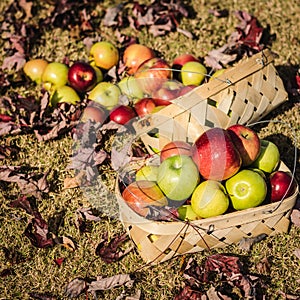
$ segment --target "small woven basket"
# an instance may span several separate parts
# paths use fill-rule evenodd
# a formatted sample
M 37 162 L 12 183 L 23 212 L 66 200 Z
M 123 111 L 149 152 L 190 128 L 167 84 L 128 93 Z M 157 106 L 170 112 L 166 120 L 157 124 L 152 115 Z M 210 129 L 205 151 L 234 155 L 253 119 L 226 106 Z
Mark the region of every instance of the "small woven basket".
M 290 222 L 289 218 L 291 211 L 295 204 L 299 190 L 298 185 L 293 195 L 280 202 L 264 205 L 249 209 L 229 213 L 211 218 L 197 220 L 189 222 L 179 221 L 156 221 L 148 220 L 135 213 L 124 201 L 120 192 L 119 183 L 116 186 L 116 194 L 119 204 L 120 214 L 120 218 L 130 237 L 136 246 L 140 255 L 145 262 L 151 264 L 156 264 L 167 260 L 179 255 L 198 252 L 205 249 L 222 248 L 238 242 L 243 238 L 249 238 L 264 234 L 272 236 L 281 233 L 287 232 L 289 227 Z M 278 169 L 289 172 L 289 169 L 282 161 Z
M 288 98 L 282 82 L 272 63 L 273 59 L 270 51 L 265 51 L 243 61 L 217 78 L 196 88 L 187 94 L 176 99 L 169 105 L 159 111 L 133 123 L 135 131 L 134 139 L 142 141 L 149 153 L 154 155 L 168 142 L 178 140 L 192 143 L 206 130 L 213 127 L 226 128 L 231 125 L 238 123 L 248 125 L 262 118 Z M 145 262 L 154 264 L 165 261 L 175 256 L 199 251 L 210 248 L 223 247 L 239 241 L 244 237 L 252 237 L 264 233 L 268 235 L 274 235 L 278 233 L 287 232 L 289 225 L 289 216 L 297 198 L 298 188 L 293 195 L 279 203 L 269 204 L 250 209 L 230 213 L 216 217 L 189 222 L 177 221 L 172 222 L 148 220 L 140 216 L 128 207 L 121 195 L 119 181 L 118 179 L 115 192 L 119 203 L 120 218 Z M 287 167 L 281 162 L 279 169 L 289 171 Z M 128 164 L 123 169 L 132 168 Z M 124 147 L 128 150 L 128 142 Z M 128 162 L 128 159 L 124 158 L 124 162 Z

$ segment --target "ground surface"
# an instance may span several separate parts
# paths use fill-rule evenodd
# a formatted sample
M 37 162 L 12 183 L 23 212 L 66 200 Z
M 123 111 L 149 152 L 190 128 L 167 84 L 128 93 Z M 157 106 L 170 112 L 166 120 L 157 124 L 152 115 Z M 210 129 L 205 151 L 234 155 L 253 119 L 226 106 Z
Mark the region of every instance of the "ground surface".
M 128 294 L 133 294 L 140 289 L 143 299 L 172 299 L 183 285 L 180 260 L 177 258 L 157 266 L 142 268 L 144 264 L 137 252 L 132 251 L 118 262 L 106 264 L 94 253 L 105 231 L 110 238 L 124 231 L 122 225 L 116 218 L 112 220 L 103 216 L 99 222 L 94 221 L 88 222 L 89 230 L 83 233 L 78 229 L 76 209 L 91 206 L 88 198 L 83 194 L 81 189 L 63 189 L 64 178 L 72 175 L 72 170 L 67 169 L 72 153 L 72 139 L 67 135 L 45 142 L 38 142 L 33 134 L 1 137 L 1 142 L 17 146 L 20 150 L 16 157 L 2 160 L 2 165 L 26 166 L 40 173 L 49 172 L 47 177 L 51 187 L 50 192 L 43 198 L 38 200 L 38 208 L 45 220 L 54 220 L 56 215 L 63 214 L 62 222 L 58 228 L 58 235 L 68 237 L 75 243 L 75 249 L 61 245 L 42 249 L 33 246 L 23 233 L 29 218 L 23 210 L 9 207 L 9 203 L 19 197 L 19 190 L 16 185 L 0 182 L 0 272 L 7 269 L 12 273 L 2 273 L 0 284 L 0 299 L 66 299 L 64 292 L 67 284 L 76 277 L 93 278 L 100 275 L 104 277 L 122 273 L 136 273 L 137 277 L 134 287 L 128 290 Z M 178 32 L 171 32 L 163 36 L 155 37 L 146 30 L 135 32 L 129 28 L 120 29 L 122 33 L 139 37 L 139 42 L 153 48 L 169 61 L 181 53 L 187 52 L 203 57 L 212 49 L 223 45 L 232 31 L 239 22 L 233 12 L 237 10 L 244 10 L 257 17 L 263 27 L 269 26 L 271 34 L 276 35 L 271 47 L 272 51 L 276 54 L 275 65 L 286 84 L 292 81 L 300 63 L 299 50 L 299 40 L 300 8 L 297 0 L 245 1 L 191 1 L 189 5 L 193 11 L 192 17 L 181 19 L 180 27 L 193 33 L 194 40 Z M 293 225 L 288 233 L 267 238 L 254 246 L 248 253 L 235 246 L 213 251 L 214 254 L 223 252 L 240 256 L 252 273 L 261 275 L 266 285 L 266 294 L 268 299 L 297 299 L 300 295 L 300 259 L 293 252 L 300 247 L 300 229 Z M 278 143 L 283 159 L 291 169 L 298 162 L 295 177 L 300 182 L 299 158 L 295 161 L 294 152 L 300 150 L 300 107 L 298 94 L 276 109 L 264 119 L 272 121 L 261 124 L 258 128 L 261 137 L 269 137 Z M 66 56 L 71 60 L 87 59 L 86 48 L 82 36 L 75 30 L 52 28 L 45 28 L 39 39 L 32 41 L 33 45 L 30 51 L 30 58 L 43 57 L 50 61 L 62 61 Z M 105 1 L 94 5 L 94 16 L 98 23 L 96 36 L 112 41 L 119 45 L 114 29 L 101 25 L 101 19 L 106 8 L 119 2 Z M 38 20 L 50 14 L 53 6 L 50 1 L 33 1 L 34 13 L 29 22 L 38 24 Z M 24 95 L 29 93 L 38 94 L 39 88 L 32 84 L 30 88 L 19 85 L 6 89 L 1 89 L 3 97 L 14 91 Z M 121 293 L 124 287 L 101 292 L 98 299 L 116 299 Z M 0 65 L 8 54 L 5 50 L 7 43 L 2 27 L 0 46 Z M 223 18 L 218 18 L 209 13 L 209 9 L 228 9 L 229 15 Z M 0 21 L 5 20 L 8 1 L 1 1 L 0 8 L 1 14 Z M 202 252 L 190 256 L 201 263 L 208 253 Z M 267 269 L 259 269 L 258 264 L 267 258 L 269 264 Z M 29 293 L 49 294 L 48 298 L 33 298 Z M 91 295 L 82 294 L 78 299 L 92 299 Z M 54 261 L 64 257 L 63 263 L 59 266 Z M 295 298 L 287 298 L 286 294 L 295 295 Z

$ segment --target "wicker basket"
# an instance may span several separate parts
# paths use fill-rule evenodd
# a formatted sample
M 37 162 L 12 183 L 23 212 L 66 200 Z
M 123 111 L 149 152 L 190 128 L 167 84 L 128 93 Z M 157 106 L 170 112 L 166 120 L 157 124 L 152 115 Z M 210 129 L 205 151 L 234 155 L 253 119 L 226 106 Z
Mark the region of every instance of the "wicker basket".
M 281 80 L 272 64 L 273 58 L 268 50 L 243 61 L 236 66 L 226 71 L 220 77 L 202 85 L 183 96 L 174 100 L 172 104 L 155 113 L 137 121 L 133 125 L 135 131 L 134 140 L 141 139 L 147 150 L 152 154 L 161 149 L 166 143 L 176 140 L 186 141 L 192 143 L 205 131 L 209 128 L 216 127 L 226 128 L 231 125 L 238 123 L 247 125 L 260 119 L 266 115 L 276 107 L 288 99 Z M 120 217 L 131 238 L 136 245 L 142 258 L 148 263 L 153 264 L 167 260 L 175 256 L 199 251 L 209 248 L 223 247 L 235 243 L 245 237 L 257 236 L 262 233 L 269 235 L 288 231 L 289 216 L 297 198 L 298 190 L 290 197 L 279 203 L 270 204 L 242 211 L 235 212 L 212 218 L 199 220 L 188 223 L 180 221 L 168 222 L 148 220 L 140 216 L 130 209 L 122 198 L 118 181 L 117 180 L 116 195 L 119 203 Z M 289 170 L 282 162 L 279 169 L 283 170 Z M 123 147 L 128 149 L 128 143 Z M 128 162 L 128 159 L 124 158 L 124 162 Z M 125 165 L 125 169 L 129 166 Z
M 165 261 L 179 255 L 198 252 L 205 249 L 222 248 L 234 243 L 238 242 L 244 237 L 248 238 L 257 236 L 261 234 L 274 235 L 287 232 L 289 227 L 290 222 L 289 218 L 291 211 L 295 204 L 299 190 L 298 185 L 293 195 L 280 202 L 264 205 L 249 209 L 233 212 L 215 217 L 188 222 L 178 221 L 173 222 L 147 220 L 134 212 L 125 202 L 120 194 L 119 183 L 116 186 L 116 194 L 119 204 L 120 214 L 120 218 L 130 237 L 136 246 L 141 256 L 146 263 L 153 264 Z M 289 171 L 286 165 L 281 162 L 278 170 Z

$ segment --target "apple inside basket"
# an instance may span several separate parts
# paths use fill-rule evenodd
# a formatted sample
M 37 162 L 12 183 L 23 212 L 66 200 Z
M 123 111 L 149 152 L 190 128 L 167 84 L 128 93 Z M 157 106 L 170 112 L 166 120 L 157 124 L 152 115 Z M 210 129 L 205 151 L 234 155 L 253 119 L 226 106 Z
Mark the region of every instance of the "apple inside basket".
M 261 234 L 272 235 L 280 233 L 287 232 L 289 227 L 289 217 L 292 209 L 295 204 L 299 190 L 297 185 L 292 195 L 280 202 L 271 203 L 239 211 L 235 211 L 214 217 L 196 220 L 190 222 L 178 220 L 168 221 L 153 221 L 141 216 L 131 209 L 123 199 L 120 188 L 120 181 L 117 181 L 116 190 L 116 194 L 119 204 L 120 218 L 132 240 L 135 244 L 142 258 L 148 263 L 158 263 L 179 255 L 201 251 L 210 248 L 221 248 L 240 241 L 244 237 L 253 237 Z M 278 169 L 285 172 L 291 172 L 284 163 L 281 161 Z
M 198 170 L 191 157 L 186 154 L 191 152 L 190 144 L 184 141 L 177 142 L 180 155 L 176 153 L 169 157 L 166 156 L 171 148 L 163 147 L 160 153 L 154 154 L 149 158 L 127 164 L 117 182 L 116 193 L 120 210 L 120 218 L 144 260 L 149 263 L 155 263 L 169 259 L 177 255 L 195 252 L 210 248 L 223 247 L 238 242 L 245 237 L 253 237 L 261 234 L 272 235 L 288 231 L 289 223 L 289 216 L 297 198 L 298 186 L 295 181 L 290 194 L 279 202 L 270 202 L 270 193 L 264 193 L 264 199 L 256 203 L 254 207 L 245 207 L 237 207 L 236 211 L 232 205 L 227 207 L 221 212 L 216 213 L 220 205 L 213 208 L 215 214 L 211 216 L 197 217 L 193 214 L 185 212 L 185 217 L 180 216 L 178 207 L 191 207 L 184 201 L 178 201 L 177 196 L 183 193 L 180 197 L 185 198 L 184 193 L 190 185 L 194 190 L 191 198 L 200 184 L 210 181 L 202 178 L 203 173 L 197 174 Z M 175 195 L 163 188 L 162 192 L 156 183 L 158 179 L 157 172 L 161 170 L 161 165 L 166 164 L 168 171 L 171 166 L 165 163 L 172 158 L 184 157 L 184 161 L 170 160 L 174 163 L 186 163 L 186 170 L 181 170 L 184 175 L 180 177 Z M 264 163 L 262 158 L 259 163 L 251 167 L 241 165 L 237 175 L 244 170 L 250 170 L 264 182 L 269 179 L 263 174 L 268 174 L 270 165 Z M 285 174 L 292 174 L 288 168 L 279 158 L 275 152 L 276 159 L 280 162 L 274 165 L 270 167 Z M 217 191 L 223 195 L 228 193 L 229 187 L 225 185 L 236 176 L 231 174 L 228 179 L 220 178 L 214 178 L 213 182 L 226 186 L 227 192 L 221 189 Z M 144 203 L 145 197 L 151 200 L 149 204 L 150 208 Z M 163 173 L 160 187 L 168 175 Z M 254 195 L 260 196 L 258 189 Z M 209 131 L 203 131 L 202 136 Z M 146 141 L 150 135 L 146 134 Z M 267 152 L 265 148 L 261 152 Z M 219 176 L 218 172 L 213 176 Z M 139 172 L 144 169 L 144 173 Z

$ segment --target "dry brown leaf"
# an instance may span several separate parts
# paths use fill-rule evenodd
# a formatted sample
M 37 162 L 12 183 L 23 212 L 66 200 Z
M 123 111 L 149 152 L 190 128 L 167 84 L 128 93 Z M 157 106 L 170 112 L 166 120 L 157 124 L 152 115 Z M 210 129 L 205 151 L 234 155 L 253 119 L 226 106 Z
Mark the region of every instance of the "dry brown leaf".
M 299 259 L 300 259 L 300 248 L 298 248 L 294 250 L 293 254 Z
M 293 224 L 297 227 L 300 227 L 300 210 L 298 209 L 293 209 L 291 215 L 291 220 Z
M 132 280 L 129 274 L 118 274 L 113 276 L 109 277 L 102 278 L 102 277 L 97 278 L 97 280 L 90 283 L 88 288 L 88 292 L 98 291 L 102 290 L 106 290 L 121 286 L 123 285 L 130 286 L 133 284 L 134 280 Z
M 20 7 L 24 9 L 26 15 L 24 19 L 24 23 L 25 22 L 30 19 L 32 18 L 32 14 L 31 11 L 33 3 L 32 2 L 28 2 L 25 0 L 20 0 L 19 3 Z

